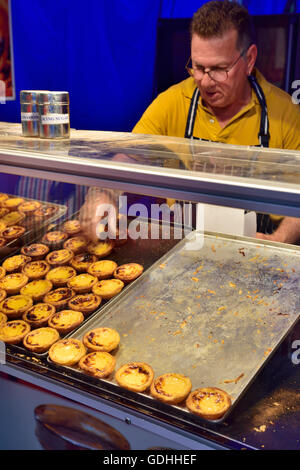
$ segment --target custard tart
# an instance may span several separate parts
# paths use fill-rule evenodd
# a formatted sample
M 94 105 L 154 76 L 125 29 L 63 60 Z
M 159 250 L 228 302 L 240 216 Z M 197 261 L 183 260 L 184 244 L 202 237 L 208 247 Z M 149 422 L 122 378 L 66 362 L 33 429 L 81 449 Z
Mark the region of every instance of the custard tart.
M 187 397 L 191 390 L 192 386 L 191 382 L 189 378 L 181 374 L 173 373 L 168 373 L 160 376 L 155 379 L 152 383 L 150 388 L 150 392 L 152 396 L 160 401 L 170 404 L 176 404 L 181 402 Z
M 37 201 L 31 200 L 33 201 L 26 201 L 22 203 L 18 206 L 18 211 L 28 216 L 32 215 L 36 209 L 37 210 L 41 205 L 41 203 Z
M 60 339 L 58 331 L 53 328 L 47 327 L 43 327 L 36 329 L 27 333 L 23 340 L 23 345 L 29 350 L 35 353 L 40 354 L 45 352 L 56 342 Z
M 7 316 L 2 312 L 0 312 L 0 329 L 7 321 Z
M 51 346 L 49 350 L 49 356 L 52 361 L 58 364 L 66 366 L 71 366 L 77 364 L 80 360 L 86 353 L 86 348 L 80 340 L 70 338 L 68 339 L 63 339 L 58 341 Z
M 0 279 L 2 279 L 6 274 L 6 272 L 3 266 L 0 266 Z
M 1 218 L 1 222 L 5 224 L 8 227 L 14 225 L 19 225 L 21 221 L 25 219 L 25 215 L 17 211 L 13 211 L 9 212 Z
M 81 225 L 79 220 L 75 219 L 74 220 L 70 220 L 64 223 L 63 228 L 63 229 L 68 235 L 72 236 L 77 234 L 81 232 Z
M 1 232 L 1 236 L 7 240 L 8 241 L 10 241 L 16 239 L 20 237 L 25 234 L 25 228 L 22 226 L 16 225 L 12 225 L 8 227 Z
M 10 197 L 2 201 L 2 206 L 12 211 L 14 211 L 24 202 L 24 198 L 18 197 Z
M 109 376 L 113 371 L 115 367 L 116 361 L 114 357 L 110 354 L 106 352 L 96 351 L 89 353 L 82 358 L 79 362 L 79 366 L 82 370 L 91 375 L 98 378 L 103 378 Z
M 26 264 L 27 263 L 31 261 L 31 258 L 28 256 L 22 255 L 15 255 L 5 259 L 2 264 L 2 266 L 6 271 L 8 273 L 18 272 L 22 270 L 22 269 Z
M 70 262 L 74 255 L 70 250 L 64 249 L 60 249 L 62 250 L 56 250 L 49 253 L 46 257 L 46 261 L 52 266 L 62 266 L 67 264 Z
M 58 249 L 62 247 L 64 242 L 67 240 L 68 236 L 65 232 L 57 230 L 56 231 L 52 231 L 48 232 L 43 236 L 41 241 L 42 243 L 47 245 L 51 249 Z
M 117 263 L 111 260 L 100 260 L 93 263 L 88 267 L 87 272 L 94 276 L 96 276 L 99 280 L 112 278 L 114 272 L 117 268 Z
M 86 252 L 78 254 L 74 256 L 70 262 L 70 265 L 80 273 L 82 272 L 86 272 L 91 264 L 97 261 L 97 257 L 96 256 Z
M 76 310 L 80 311 L 85 315 L 86 315 L 95 311 L 99 306 L 101 302 L 101 297 L 94 294 L 89 293 L 87 294 L 83 294 L 75 295 L 68 303 L 68 307 L 72 310 Z
M 64 242 L 63 246 L 65 249 L 69 249 L 71 251 L 75 254 L 77 254 L 86 251 L 88 242 L 86 238 L 83 235 L 70 238 Z
M 34 243 L 27 246 L 23 246 L 21 249 L 21 253 L 32 258 L 32 260 L 39 260 L 44 258 L 49 252 L 49 247 L 44 244 L 38 243 Z
M 9 198 L 9 196 L 5 193 L 0 193 L 0 204 L 2 207 L 3 202 Z
M 143 392 L 147 390 L 150 386 L 152 382 L 154 377 L 154 373 L 152 368 L 147 364 L 143 362 L 131 362 L 122 366 L 117 370 L 115 375 L 115 379 L 120 386 L 126 389 L 137 392 Z
M 120 293 L 124 286 L 124 282 L 118 279 L 107 279 L 96 282 L 97 283 L 93 286 L 92 291 L 93 293 L 100 296 L 105 300 L 109 300 L 110 299 L 119 293 Z
M 7 296 L 7 294 L 5 290 L 4 289 L 0 289 L 0 302 L 6 298 Z
M 57 311 L 53 305 L 41 302 L 34 305 L 22 315 L 23 320 L 30 324 L 31 328 L 36 328 L 46 326 L 48 325 L 48 321 L 53 314 Z
M 37 219 L 42 219 L 50 217 L 56 213 L 58 209 L 56 206 L 42 206 L 35 210 L 33 214 Z
M 205 419 L 211 420 L 215 420 L 221 418 L 227 411 L 231 405 L 231 400 L 230 395 L 226 392 L 218 388 L 214 387 L 206 387 L 204 388 L 199 388 L 193 391 L 188 397 L 186 401 L 186 405 L 188 409 L 192 412 Z
M 66 334 L 78 327 L 84 320 L 84 316 L 81 311 L 69 310 L 62 310 L 57 312 L 49 318 L 48 323 L 49 326 L 56 329 L 60 334 Z
M 20 295 L 11 296 L 4 299 L 0 304 L 0 310 L 11 320 L 19 318 L 23 315 L 24 311 L 25 312 L 33 306 L 33 302 L 31 297 L 25 295 L 19 294 Z
M 7 227 L 7 223 L 0 219 L 0 232 L 1 232 Z
M 5 208 L 1 207 L 0 208 L 0 219 L 4 216 L 9 213 L 9 210 Z M 1 205 L 1 201 L 0 203 Z
M 11 295 L 19 293 L 21 289 L 22 288 L 27 284 L 28 280 L 29 280 L 27 276 L 22 273 L 11 273 L 13 274 L 8 274 L 3 277 L 0 281 L 0 289 L 4 289 L 7 293 L 7 294 Z
M 114 272 L 114 277 L 126 283 L 128 283 L 134 280 L 140 276 L 142 274 L 143 270 L 143 266 L 137 263 L 128 263 L 117 267 L 117 268 Z
M 32 297 L 33 301 L 41 301 L 46 294 L 51 291 L 52 287 L 53 287 L 52 283 L 48 280 L 44 279 L 39 279 L 28 282 L 24 287 L 20 288 L 20 293 Z
M 2 302 L 2 300 L 6 299 L 7 295 L 6 291 L 4 289 L 0 289 L 0 302 Z
M 10 344 L 17 344 L 21 342 L 26 335 L 30 330 L 30 325 L 22 320 L 13 320 L 5 323 L 0 329 L 0 341 Z
M 43 301 L 52 305 L 58 310 L 67 307 L 69 301 L 74 297 L 75 293 L 75 291 L 67 287 L 60 287 L 50 292 L 45 295 Z
M 27 275 L 30 280 L 36 280 L 41 279 L 46 276 L 50 269 L 49 265 L 46 261 L 42 260 L 34 260 L 36 261 L 31 261 L 26 264 L 25 265 L 22 270 L 22 272 L 26 275 Z
M 66 265 L 67 266 L 58 266 L 50 270 L 46 276 L 46 279 L 50 280 L 52 282 L 53 286 L 59 287 L 66 286 L 68 282 L 69 281 L 77 275 L 76 270 L 70 266 Z
M 73 289 L 77 294 L 81 294 L 90 292 L 97 281 L 97 278 L 88 273 L 82 273 L 78 275 L 69 280 L 67 284 L 69 288 Z
M 106 241 L 90 242 L 87 247 L 87 251 L 92 254 L 93 254 L 99 258 L 103 258 L 109 255 L 112 251 L 114 247 L 113 241 L 109 240 L 104 240 Z
M 89 349 L 93 351 L 102 351 L 109 352 L 117 348 L 119 344 L 120 340 L 119 333 L 115 329 L 106 327 L 100 327 L 91 330 L 84 335 L 83 340 L 84 345 Z

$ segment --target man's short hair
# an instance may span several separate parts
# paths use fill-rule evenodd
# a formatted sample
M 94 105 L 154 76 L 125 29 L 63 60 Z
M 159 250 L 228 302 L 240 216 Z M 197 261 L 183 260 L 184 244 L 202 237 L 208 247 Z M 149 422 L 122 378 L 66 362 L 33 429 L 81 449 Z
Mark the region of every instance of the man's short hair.
M 251 44 L 256 43 L 254 26 L 251 16 L 246 8 L 234 1 L 224 0 L 214 0 L 206 3 L 196 11 L 193 17 L 190 28 L 191 35 L 195 34 L 201 37 L 206 38 L 221 37 L 228 31 L 234 29 L 238 32 L 237 47 L 241 52 L 251 46 Z

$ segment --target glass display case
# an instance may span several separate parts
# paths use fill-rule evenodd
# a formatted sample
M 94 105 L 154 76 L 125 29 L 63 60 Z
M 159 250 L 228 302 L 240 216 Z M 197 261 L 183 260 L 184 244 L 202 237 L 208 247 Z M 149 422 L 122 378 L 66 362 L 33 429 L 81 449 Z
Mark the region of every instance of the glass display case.
M 20 321 L 30 325 L 30 333 L 50 326 L 49 319 L 42 324 L 34 322 L 27 312 L 38 304 L 48 304 L 45 296 L 56 291 L 71 291 L 71 297 L 59 304 L 51 303 L 55 308 L 53 315 L 66 310 L 81 311 L 81 321 L 68 329 L 56 329 L 60 334 L 51 344 L 70 339 L 85 344 L 85 354 L 92 353 L 84 339 L 95 328 L 112 328 L 118 332 L 120 342 L 110 352 L 114 362 L 113 372 L 100 377 L 87 372 L 77 364 L 56 362 L 49 352 L 51 347 L 41 350 L 30 347 L 22 339 L 15 345 L 9 340 L 1 342 L 0 371 L 2 402 L 1 448 L 204 449 L 299 449 L 299 360 L 300 343 L 298 290 L 300 281 L 299 247 L 255 239 L 244 235 L 206 230 L 199 203 L 283 216 L 300 217 L 300 152 L 234 146 L 167 137 L 121 133 L 72 130 L 70 140 L 54 140 L 22 138 L 20 125 L 2 123 L 0 127 L 0 167 L 1 189 L 2 231 L 0 292 L 4 291 L 1 307 L 7 321 Z M 220 416 L 210 419 L 189 410 L 184 399 L 174 404 L 154 397 L 149 388 L 137 392 L 120 385 L 114 373 L 124 365 L 135 361 L 151 365 L 155 378 L 167 373 L 178 373 L 191 379 L 191 390 L 206 387 L 215 387 L 228 393 L 232 405 Z M 121 290 L 113 295 L 99 294 L 95 287 L 106 278 L 91 271 L 90 265 L 108 259 L 115 267 L 107 277 L 121 280 Z M 108 215 L 111 204 L 118 209 L 113 219 L 119 236 L 107 239 L 107 218 L 93 225 L 93 218 Z M 7 301 L 22 295 L 31 299 L 31 305 L 13 314 Z M 130 278 L 118 278 L 117 268 L 133 263 L 142 270 Z M 27 277 L 23 286 L 10 290 L 2 280 L 14 274 Z M 87 295 L 99 300 L 90 309 L 76 309 L 82 300 L 71 303 L 74 298 Z M 49 251 L 38 259 L 34 258 L 33 244 L 45 245 Z M 71 279 L 87 277 L 92 284 L 87 289 L 79 288 Z M 48 292 L 36 293 L 33 287 L 37 280 L 48 284 Z M 48 270 L 39 276 L 33 275 L 28 266 L 33 263 Z M 57 252 L 70 251 L 72 256 L 65 262 L 57 262 Z M 19 427 L 13 409 L 27 422 L 26 431 Z M 102 249 L 108 244 L 108 251 L 95 251 L 96 242 L 89 239 L 96 234 Z M 53 276 L 53 271 L 64 266 L 64 277 L 62 281 Z M 111 203 L 100 215 L 98 200 Z M 68 231 L 66 222 L 77 224 L 76 231 Z M 20 235 L 12 230 L 15 226 L 24 228 Z M 21 261 L 25 256 L 25 266 L 10 266 Z M 25 212 L 26 202 L 33 209 Z M 79 259 L 87 265 L 79 268 Z

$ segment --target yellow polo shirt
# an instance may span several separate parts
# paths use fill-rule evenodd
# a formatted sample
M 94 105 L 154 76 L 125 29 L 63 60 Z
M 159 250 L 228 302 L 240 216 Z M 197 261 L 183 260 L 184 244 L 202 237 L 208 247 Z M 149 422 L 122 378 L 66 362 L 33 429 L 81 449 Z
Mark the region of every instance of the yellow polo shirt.
M 159 95 L 150 105 L 134 128 L 132 132 L 137 133 L 184 137 L 188 113 L 193 93 L 196 87 L 193 77 L 189 78 L 171 87 Z M 261 107 L 253 89 L 251 101 L 234 116 L 226 126 L 222 128 L 213 114 L 203 105 L 201 96 L 199 100 L 193 135 L 199 138 L 228 144 L 252 146 L 259 145 L 258 135 L 260 126 Z M 265 94 L 268 112 L 270 135 L 269 147 L 296 150 L 300 149 L 300 106 L 292 103 L 292 99 L 290 95 L 266 81 L 260 72 L 255 70 L 256 77 Z

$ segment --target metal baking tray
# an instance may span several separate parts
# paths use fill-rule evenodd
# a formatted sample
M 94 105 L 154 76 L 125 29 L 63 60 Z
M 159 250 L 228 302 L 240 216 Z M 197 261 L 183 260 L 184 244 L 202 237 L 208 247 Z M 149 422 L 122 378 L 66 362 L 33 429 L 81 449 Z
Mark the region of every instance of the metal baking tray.
M 119 265 L 131 262 L 136 262 L 143 265 L 145 271 L 147 269 L 180 241 L 174 237 L 174 228 L 180 228 L 175 223 L 167 225 L 163 222 L 156 220 L 147 220 L 139 217 L 142 234 L 148 232 L 148 238 L 141 238 L 134 240 L 128 239 L 125 244 L 115 247 L 112 253 L 105 258 L 115 261 Z M 29 356 L 34 356 L 38 358 L 47 358 L 48 352 L 40 353 L 34 353 L 25 348 L 22 343 L 18 345 L 9 345 L 10 350 L 24 354 L 25 353 Z M 103 309 L 106 305 L 114 300 L 114 298 L 109 300 L 103 300 L 99 308 L 93 312 L 85 316 L 83 324 Z M 170 237 L 167 239 L 163 239 L 163 227 L 170 227 Z M 154 225 L 157 230 L 154 232 L 159 234 L 159 239 L 151 239 L 151 235 Z M 128 289 L 137 281 L 133 282 L 125 286 L 118 296 L 122 295 Z M 66 220 L 50 228 L 56 230 L 61 229 Z M 67 219 L 69 220 L 78 218 L 79 212 Z M 134 219 L 128 216 L 128 224 Z M 191 227 L 186 226 L 185 230 L 191 230 Z M 68 336 L 76 330 L 74 330 L 63 337 Z
M 113 300 L 77 330 L 67 336 L 79 339 L 92 328 L 103 326 L 115 328 L 120 334 L 121 342 L 114 354 L 116 358 L 116 371 L 122 364 L 132 361 L 144 361 L 151 365 L 156 376 L 170 371 L 190 376 L 193 390 L 199 387 L 214 386 L 222 389 L 229 393 L 232 399 L 232 406 L 224 416 L 214 422 L 223 422 L 298 319 L 300 311 L 300 247 L 269 242 L 243 237 L 235 237 L 210 233 L 194 233 L 183 240 L 158 261 L 121 295 Z M 120 393 L 129 394 L 137 401 L 155 406 L 155 400 L 147 393 L 122 392 L 119 386 Z M 185 418 L 191 414 L 184 405 L 172 406 L 177 416 Z M 87 382 L 92 379 L 77 367 L 65 367 L 69 372 L 81 377 Z M 113 377 L 96 381 L 100 388 L 106 385 L 119 387 Z M 200 245 L 194 250 L 196 239 Z M 165 405 L 156 403 L 161 407 Z
M 51 203 L 46 202 L 35 199 L 27 198 L 23 197 L 25 202 L 32 201 L 36 201 L 40 202 L 42 207 L 55 207 L 56 209 L 55 213 L 51 216 L 43 219 L 38 220 L 31 216 L 28 216 L 17 224 L 25 228 L 25 233 L 20 237 L 9 242 L 4 246 L 0 248 L 0 262 L 3 262 L 5 258 L 9 257 L 13 255 L 23 246 L 31 243 L 37 239 L 45 229 L 65 215 L 67 211 L 67 206 L 59 204 Z M 18 197 L 15 195 L 8 195 L 10 197 Z

